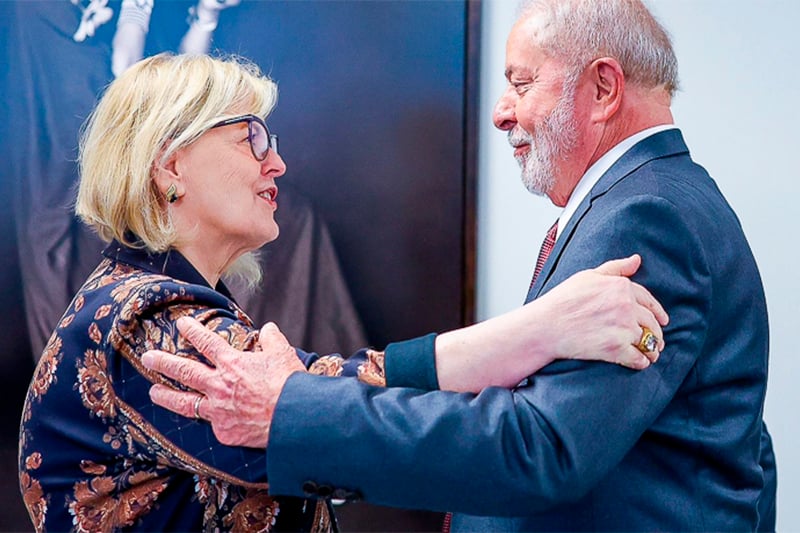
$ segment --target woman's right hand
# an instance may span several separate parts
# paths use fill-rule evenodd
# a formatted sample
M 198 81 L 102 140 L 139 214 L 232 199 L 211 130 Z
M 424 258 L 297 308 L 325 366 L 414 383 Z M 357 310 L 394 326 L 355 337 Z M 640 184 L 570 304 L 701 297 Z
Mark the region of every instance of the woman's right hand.
M 656 361 L 664 346 L 662 327 L 668 323 L 668 315 L 661 305 L 645 288 L 629 279 L 641 265 L 641 256 L 635 255 L 627 258 L 607 262 L 597 268 L 578 272 L 538 299 L 510 312 L 466 328 L 439 335 L 436 340 L 436 366 L 440 389 L 477 392 L 488 386 L 512 387 L 544 366 L 557 359 L 577 359 L 606 361 L 634 369 L 643 369 Z M 658 340 L 655 351 L 644 353 L 637 347 L 643 335 L 643 326 L 651 330 Z

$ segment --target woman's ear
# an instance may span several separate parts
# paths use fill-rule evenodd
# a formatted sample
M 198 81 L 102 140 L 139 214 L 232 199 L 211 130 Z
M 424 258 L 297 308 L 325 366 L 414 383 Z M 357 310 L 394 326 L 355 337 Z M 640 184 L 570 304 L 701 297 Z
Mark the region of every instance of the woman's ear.
M 593 85 L 594 91 L 592 101 L 592 109 L 591 118 L 596 122 L 607 122 L 617 111 L 621 107 L 625 84 L 625 77 L 621 66 L 616 59 L 605 57 L 594 60 L 590 65 L 588 69 L 590 80 Z
M 158 190 L 162 196 L 166 198 L 169 203 L 172 203 L 185 193 L 182 176 L 178 170 L 177 159 L 179 156 L 180 150 L 172 153 L 168 158 L 163 159 L 164 150 L 162 149 L 158 156 L 153 164 L 152 174 L 152 178 Z

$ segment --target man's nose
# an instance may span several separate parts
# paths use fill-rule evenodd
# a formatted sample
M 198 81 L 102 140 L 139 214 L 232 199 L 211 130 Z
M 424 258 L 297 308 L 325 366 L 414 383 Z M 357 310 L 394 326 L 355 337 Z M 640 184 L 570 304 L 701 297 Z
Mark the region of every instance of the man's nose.
M 512 129 L 516 125 L 515 106 L 515 100 L 512 87 L 508 87 L 496 104 L 493 111 L 493 122 L 496 128 L 505 131 Z

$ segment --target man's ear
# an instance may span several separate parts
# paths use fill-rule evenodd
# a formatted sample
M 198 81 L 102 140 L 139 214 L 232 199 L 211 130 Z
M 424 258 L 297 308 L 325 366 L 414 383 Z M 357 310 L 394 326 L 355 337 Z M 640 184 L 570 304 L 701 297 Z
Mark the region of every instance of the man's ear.
M 590 80 L 593 85 L 594 91 L 592 99 L 592 110 L 591 119 L 597 122 L 606 122 L 617 112 L 621 105 L 625 87 L 625 77 L 621 66 L 616 59 L 605 57 L 594 60 L 590 65 L 588 69 Z

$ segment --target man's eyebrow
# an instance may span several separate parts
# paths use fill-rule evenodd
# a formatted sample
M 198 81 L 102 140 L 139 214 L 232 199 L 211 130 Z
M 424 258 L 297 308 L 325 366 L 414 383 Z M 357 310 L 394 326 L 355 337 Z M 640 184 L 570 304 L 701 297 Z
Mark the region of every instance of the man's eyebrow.
M 505 76 L 507 80 L 510 80 L 515 74 L 518 76 L 525 73 L 524 70 L 512 65 L 512 66 L 507 67 L 505 71 Z
M 512 77 L 525 78 L 531 78 L 535 77 L 535 73 L 537 69 L 532 69 L 526 66 L 516 65 L 510 65 L 506 67 L 504 74 L 506 79 L 510 81 Z

